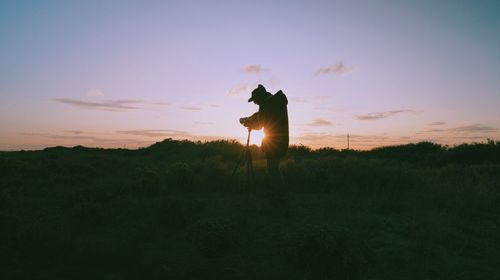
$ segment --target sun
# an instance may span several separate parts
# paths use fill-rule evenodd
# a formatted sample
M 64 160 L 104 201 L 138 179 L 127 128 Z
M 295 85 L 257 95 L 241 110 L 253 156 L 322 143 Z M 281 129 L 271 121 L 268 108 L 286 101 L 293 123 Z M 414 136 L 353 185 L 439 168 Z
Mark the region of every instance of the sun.
M 260 130 L 252 130 L 250 138 L 250 145 L 255 145 L 260 146 L 262 141 L 265 136 L 265 135 L 262 129 Z

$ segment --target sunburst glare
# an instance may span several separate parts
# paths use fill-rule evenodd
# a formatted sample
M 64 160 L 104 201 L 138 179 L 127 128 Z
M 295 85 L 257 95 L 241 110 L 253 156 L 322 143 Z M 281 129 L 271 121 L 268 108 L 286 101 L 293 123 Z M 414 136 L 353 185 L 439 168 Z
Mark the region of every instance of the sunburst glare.
M 263 139 L 264 139 L 265 135 L 263 131 L 264 130 L 252 130 L 250 139 L 250 143 L 251 145 L 255 145 L 260 146 Z

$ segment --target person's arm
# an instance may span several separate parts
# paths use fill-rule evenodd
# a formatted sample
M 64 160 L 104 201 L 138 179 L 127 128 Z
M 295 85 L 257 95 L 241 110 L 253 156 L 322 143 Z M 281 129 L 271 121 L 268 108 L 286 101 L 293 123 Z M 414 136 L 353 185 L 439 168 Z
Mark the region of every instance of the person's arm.
M 255 113 L 246 119 L 245 126 L 253 130 L 258 130 L 262 129 L 263 126 L 261 118 L 261 113 L 259 112 L 257 112 Z

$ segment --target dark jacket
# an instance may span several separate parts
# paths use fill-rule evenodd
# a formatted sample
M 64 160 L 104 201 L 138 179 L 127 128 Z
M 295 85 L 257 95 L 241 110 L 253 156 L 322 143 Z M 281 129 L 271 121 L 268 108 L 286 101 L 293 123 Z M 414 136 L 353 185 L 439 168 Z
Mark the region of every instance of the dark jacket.
M 269 94 L 269 96 L 259 107 L 259 111 L 253 114 L 248 121 L 248 127 L 252 129 L 258 130 L 263 127 L 265 136 L 262 142 L 262 149 L 268 158 L 273 157 L 283 157 L 286 153 L 288 149 L 289 139 L 289 132 L 287 106 L 288 101 L 284 93 L 280 90 L 274 95 Z

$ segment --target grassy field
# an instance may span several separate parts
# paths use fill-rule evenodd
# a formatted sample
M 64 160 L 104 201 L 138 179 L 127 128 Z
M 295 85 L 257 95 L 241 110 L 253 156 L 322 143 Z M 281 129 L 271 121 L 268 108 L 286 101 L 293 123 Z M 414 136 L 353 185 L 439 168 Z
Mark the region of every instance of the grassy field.
M 500 142 L 493 142 L 446 147 L 427 142 L 362 151 L 325 149 L 313 151 L 303 146 L 292 147 L 281 165 L 287 186 L 284 199 L 269 198 L 259 195 L 266 190 L 264 161 L 257 147 L 252 147 L 255 163 L 258 195 L 253 194 L 246 181 L 246 175 L 241 168 L 233 178 L 231 174 L 243 147 L 234 141 L 196 142 L 167 140 L 139 150 L 74 148 L 56 147 L 38 151 L 0 152 L 0 279 L 465 279 L 500 279 Z

